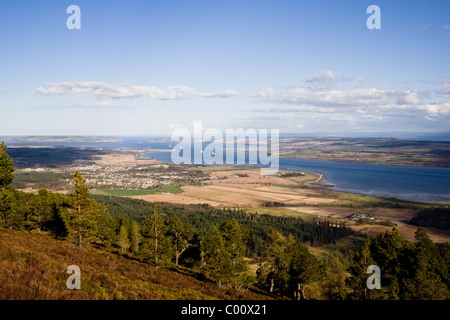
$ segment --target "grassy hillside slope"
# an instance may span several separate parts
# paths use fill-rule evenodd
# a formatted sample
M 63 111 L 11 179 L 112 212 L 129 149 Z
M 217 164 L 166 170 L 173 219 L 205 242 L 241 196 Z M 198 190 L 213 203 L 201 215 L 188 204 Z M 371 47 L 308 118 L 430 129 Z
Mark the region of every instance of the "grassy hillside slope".
M 69 242 L 56 240 L 46 236 L 0 228 L 0 300 L 9 299 L 19 300 L 40 299 L 51 300 L 58 299 L 137 299 L 160 300 L 191 299 L 250 299 L 254 300 L 265 299 L 269 297 L 249 291 L 240 291 L 220 289 L 215 284 L 203 279 L 202 275 L 188 269 L 182 268 L 172 271 L 161 268 L 157 268 L 129 257 L 122 256 L 115 249 L 97 247 L 90 245 L 80 248 Z M 66 281 L 70 275 L 65 272 L 69 265 L 78 265 L 81 270 L 81 290 L 67 290 Z

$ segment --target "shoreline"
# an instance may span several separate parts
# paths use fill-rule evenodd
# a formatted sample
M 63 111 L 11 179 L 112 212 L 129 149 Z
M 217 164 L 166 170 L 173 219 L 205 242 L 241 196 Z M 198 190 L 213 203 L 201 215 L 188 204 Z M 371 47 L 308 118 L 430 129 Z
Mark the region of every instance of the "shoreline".
M 320 175 L 319 176 L 316 180 L 311 183 L 312 184 L 316 184 L 322 181 L 324 177 L 324 174 L 320 173 L 316 173 Z

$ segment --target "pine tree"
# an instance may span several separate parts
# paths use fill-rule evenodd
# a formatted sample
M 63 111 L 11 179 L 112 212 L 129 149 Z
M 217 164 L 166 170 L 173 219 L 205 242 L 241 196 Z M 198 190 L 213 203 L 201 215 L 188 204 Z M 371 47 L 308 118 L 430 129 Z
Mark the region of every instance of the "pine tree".
M 262 260 L 257 271 L 257 279 L 260 287 L 267 289 L 271 293 L 285 294 L 288 290 L 289 276 L 288 272 L 289 270 L 290 258 L 286 251 L 289 241 L 278 232 L 272 229 L 266 234 L 265 238 L 264 247 L 262 251 Z
M 117 239 L 117 244 L 121 249 L 122 252 L 128 251 L 128 248 L 129 250 L 131 244 L 130 244 L 128 228 L 123 224 L 122 223 Z
M 344 264 L 341 260 L 338 255 L 333 254 L 327 255 L 325 259 L 326 273 L 325 281 L 323 283 L 323 289 L 328 300 L 341 300 L 345 299 L 348 292 L 348 289 L 346 284 L 347 274 L 346 268 Z
M 14 214 L 13 209 L 14 190 L 12 184 L 14 177 L 14 170 L 15 172 L 13 161 L 7 153 L 6 145 L 2 142 L 0 146 L 0 214 L 3 219 L 3 223 L 5 227 L 10 225 L 13 219 Z
M 410 299 L 428 300 L 443 299 L 448 299 L 450 295 L 449 289 L 444 281 L 448 273 L 448 266 L 443 258 L 440 254 L 438 248 L 434 245 L 426 232 L 424 228 L 420 228 L 415 232 L 414 254 L 415 258 L 413 276 L 406 280 L 405 298 Z
M 370 265 L 375 265 L 371 252 L 370 248 L 371 244 L 371 240 L 368 236 L 365 242 L 359 250 L 354 252 L 354 259 L 351 268 L 352 277 L 349 280 L 350 285 L 353 290 L 353 297 L 357 299 L 370 299 L 370 291 L 367 287 L 367 279 L 369 275 L 366 273 L 367 269 Z
M 243 259 L 244 257 L 246 247 L 246 243 L 248 239 L 248 230 L 243 227 L 234 219 L 222 223 L 219 229 L 219 234 L 222 238 L 225 246 L 226 251 L 228 251 L 232 266 L 231 279 L 232 284 L 235 289 L 240 289 L 245 285 L 247 278 L 247 266 Z
M 205 235 L 201 242 L 202 254 L 202 259 L 204 263 L 202 270 L 208 278 L 212 279 L 220 286 L 229 286 L 233 275 L 233 266 L 231 257 L 229 252 L 227 251 L 223 237 L 217 232 L 212 235 Z
M 175 256 L 175 265 L 179 266 L 179 259 L 181 255 L 190 245 L 189 241 L 193 238 L 193 231 L 192 227 L 182 222 L 176 214 L 173 214 L 170 219 L 168 229 L 168 234 L 172 237 L 172 241 L 174 246 Z
M 71 221 L 71 230 L 76 239 L 77 246 L 82 246 L 83 239 L 91 239 L 96 233 L 98 227 L 95 218 L 97 218 L 99 206 L 96 206 L 95 202 L 89 199 L 89 190 L 86 184 L 86 178 L 78 171 L 74 173 L 72 182 L 74 189 L 70 196 L 69 201 L 76 216 Z
M 390 288 L 387 292 L 389 299 L 399 299 L 404 289 L 403 282 L 411 275 L 412 266 L 414 263 L 412 259 L 412 244 L 400 235 L 397 228 L 395 227 L 390 231 L 388 230 L 377 237 L 373 245 L 373 257 L 379 264 L 381 271 L 383 287 Z M 373 293 L 376 292 L 372 290 Z
M 139 246 L 141 239 L 139 231 L 139 227 L 138 223 L 134 220 L 132 220 L 131 223 L 129 236 L 130 240 L 130 248 L 133 253 L 137 253 L 139 250 Z
M 52 219 L 57 218 L 55 215 L 59 209 L 57 206 L 57 203 L 55 195 L 45 189 L 40 189 L 37 195 L 32 195 L 31 199 L 28 203 L 28 211 L 26 219 L 26 224 L 29 229 L 34 230 L 38 233 L 40 233 L 42 228 L 46 225 L 50 223 Z
M 303 244 L 296 242 L 292 242 L 290 246 L 287 249 L 288 253 L 291 258 L 289 269 L 289 283 L 291 291 L 294 293 L 294 299 L 298 300 L 302 300 L 306 299 L 305 292 L 305 285 L 310 283 L 319 279 L 320 275 L 320 265 L 318 260 L 308 250 Z
M 15 170 L 13 161 L 9 156 L 7 153 L 7 148 L 3 141 L 0 146 L 0 190 L 1 190 L 9 186 L 11 186 L 14 178 L 14 172 Z
M 144 239 L 143 248 L 143 252 L 146 257 L 154 262 L 157 266 L 167 264 L 170 252 L 170 245 L 166 236 L 167 227 L 164 221 L 158 212 L 157 204 L 155 202 L 153 205 L 153 211 L 151 215 L 144 223 L 142 230 L 142 235 Z
M 413 278 L 408 279 L 405 281 L 406 285 L 405 295 L 403 296 L 407 299 L 422 300 L 441 300 L 448 299 L 450 295 L 447 286 L 443 283 L 438 275 L 431 270 L 424 260 L 419 259 L 417 267 Z
M 91 217 L 95 226 L 95 234 L 92 238 L 96 241 L 104 244 L 109 245 L 113 244 L 116 240 L 115 224 L 114 220 L 110 214 L 105 206 L 94 201 L 90 199 L 90 209 L 93 214 Z
M 389 290 L 390 299 L 393 300 L 399 300 L 400 298 L 400 284 L 397 277 L 394 276 L 391 281 L 390 283 Z

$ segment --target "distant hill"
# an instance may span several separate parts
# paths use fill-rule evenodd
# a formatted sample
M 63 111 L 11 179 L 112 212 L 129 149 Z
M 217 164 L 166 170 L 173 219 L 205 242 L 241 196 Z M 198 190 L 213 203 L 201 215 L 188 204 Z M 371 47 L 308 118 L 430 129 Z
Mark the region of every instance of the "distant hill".
M 92 142 L 119 142 L 124 141 L 120 138 L 112 137 L 101 137 L 79 136 L 26 136 L 22 137 L 4 137 L 4 141 L 9 143 L 14 142 Z
M 310 132 L 308 133 L 280 133 L 280 138 L 324 138 L 329 137 L 352 138 L 395 138 L 400 139 L 421 140 L 450 141 L 450 132 L 431 132 L 427 133 L 425 132 L 421 133 L 415 132 Z
M 242 299 L 257 300 L 268 299 L 268 296 L 248 291 L 239 291 L 228 289 L 222 289 L 213 283 L 205 280 L 202 275 L 186 268 L 171 270 L 155 267 L 127 256 L 122 256 L 118 251 L 108 248 L 97 247 L 90 245 L 80 248 L 69 242 L 56 240 L 47 236 L 32 234 L 28 232 L 0 228 L 0 300 L 58 300 L 75 299 L 80 300 L 109 299 L 176 300 Z M 66 271 L 69 265 L 78 265 L 81 270 L 81 290 L 69 290 L 66 286 L 66 282 L 69 276 Z

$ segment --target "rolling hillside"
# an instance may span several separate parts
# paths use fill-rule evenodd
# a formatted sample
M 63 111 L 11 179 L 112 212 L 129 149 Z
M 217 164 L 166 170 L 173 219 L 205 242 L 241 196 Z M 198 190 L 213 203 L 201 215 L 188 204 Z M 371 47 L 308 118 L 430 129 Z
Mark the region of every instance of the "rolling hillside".
M 200 299 L 204 300 L 213 299 L 249 299 L 253 300 L 268 299 L 269 297 L 249 291 L 240 291 L 221 289 L 214 284 L 204 279 L 202 275 L 184 267 L 173 271 L 155 267 L 126 256 L 122 256 L 116 249 L 97 247 L 90 245 L 80 248 L 71 243 L 64 241 L 55 240 L 47 236 L 32 234 L 28 232 L 0 228 L 0 300 L 61 300 L 124 299 L 169 300 Z M 78 265 L 81 270 L 81 290 L 67 290 L 66 281 L 70 275 L 65 272 L 69 265 Z

